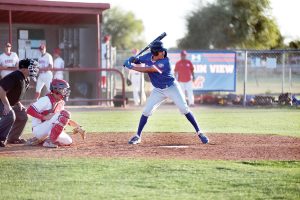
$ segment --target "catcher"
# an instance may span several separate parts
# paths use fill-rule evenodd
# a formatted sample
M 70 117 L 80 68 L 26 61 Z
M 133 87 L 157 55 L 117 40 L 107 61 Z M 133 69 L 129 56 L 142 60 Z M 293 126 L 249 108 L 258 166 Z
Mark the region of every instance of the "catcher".
M 81 134 L 82 139 L 85 139 L 86 133 L 81 127 L 78 123 L 70 119 L 71 113 L 64 109 L 65 101 L 67 101 L 70 94 L 70 87 L 68 83 L 64 80 L 57 79 L 53 79 L 50 85 L 50 93 L 43 97 L 37 100 L 35 103 L 31 104 L 27 110 L 27 114 L 33 117 L 32 120 L 32 129 L 34 137 L 29 139 L 26 144 L 31 146 L 36 145 L 43 143 L 44 147 L 52 148 L 56 148 L 60 145 L 68 145 L 72 144 L 72 139 L 63 129 L 68 125 L 74 127 L 73 132 L 74 134 L 78 133 Z

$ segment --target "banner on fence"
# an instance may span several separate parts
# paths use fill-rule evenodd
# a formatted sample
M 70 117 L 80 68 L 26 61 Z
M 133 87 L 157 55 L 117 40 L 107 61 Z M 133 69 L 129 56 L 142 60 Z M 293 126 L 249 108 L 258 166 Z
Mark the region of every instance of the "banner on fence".
M 236 91 L 236 53 L 231 51 L 224 51 L 220 52 L 212 51 L 188 51 L 187 58 L 193 63 L 194 67 L 195 80 L 194 83 L 194 91 Z M 180 52 L 175 52 L 169 51 L 168 56 L 170 59 L 171 64 L 174 70 L 176 62 L 180 60 Z

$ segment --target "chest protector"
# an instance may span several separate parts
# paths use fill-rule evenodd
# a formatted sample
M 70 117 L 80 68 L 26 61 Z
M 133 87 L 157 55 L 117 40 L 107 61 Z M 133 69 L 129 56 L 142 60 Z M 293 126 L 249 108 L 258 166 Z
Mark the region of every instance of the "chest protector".
M 52 96 L 54 95 L 50 93 L 46 95 L 46 97 L 47 95 L 51 103 L 51 109 L 43 111 L 41 114 L 44 115 L 48 115 L 50 113 L 56 113 L 61 111 L 64 105 L 64 101 L 60 100 L 59 102 L 56 102 L 56 100 L 54 96 Z

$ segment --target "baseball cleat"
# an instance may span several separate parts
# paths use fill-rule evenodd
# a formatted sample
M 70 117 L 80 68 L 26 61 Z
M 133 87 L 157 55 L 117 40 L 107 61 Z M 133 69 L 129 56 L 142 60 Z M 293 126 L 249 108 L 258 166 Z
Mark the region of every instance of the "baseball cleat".
M 40 144 L 44 141 L 42 140 L 41 140 L 35 137 L 28 139 L 25 144 L 27 146 L 35 146 Z
M 21 138 L 14 140 L 7 140 L 7 144 L 26 144 L 26 140 L 24 139 L 19 139 Z
M 43 147 L 52 148 L 58 148 L 58 145 L 54 143 L 48 138 L 48 140 L 47 138 L 43 144 Z
M 5 147 L 6 146 L 6 142 L 4 141 L 0 141 L 0 147 Z
M 138 136 L 137 135 L 133 136 L 129 141 L 128 144 L 139 144 L 141 142 L 141 138 Z
M 208 137 L 203 134 L 205 133 L 198 132 L 197 134 L 202 143 L 205 144 L 209 143 L 209 141 Z

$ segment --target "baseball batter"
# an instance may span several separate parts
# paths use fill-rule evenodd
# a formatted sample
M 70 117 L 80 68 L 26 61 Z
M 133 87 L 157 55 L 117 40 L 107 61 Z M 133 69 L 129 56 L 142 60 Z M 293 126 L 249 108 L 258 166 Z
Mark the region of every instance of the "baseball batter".
M 50 71 L 53 67 L 53 60 L 52 56 L 48 53 L 46 51 L 46 45 L 42 44 L 39 48 L 41 55 L 38 59 L 40 70 L 36 85 L 36 90 L 35 99 L 37 100 L 40 96 L 41 91 L 44 86 L 46 86 L 48 94 L 50 91 L 50 84 L 52 80 L 53 76 L 52 71 Z
M 169 60 L 167 56 L 167 50 L 163 47 L 163 43 L 160 41 L 154 41 L 150 48 L 151 52 L 152 53 L 148 53 L 138 58 L 131 57 L 124 62 L 124 66 L 130 69 L 141 72 L 148 73 L 151 82 L 154 87 L 146 103 L 142 116 L 141 116 L 137 132 L 128 142 L 130 144 L 137 144 L 141 142 L 141 134 L 144 127 L 147 122 L 149 116 L 151 116 L 158 106 L 168 98 L 172 99 L 182 114 L 184 114 L 189 121 L 194 127 L 196 132 L 202 143 L 207 144 L 209 141 L 208 137 L 201 131 L 191 111 L 190 111 L 186 101 L 178 83 L 171 72 L 171 68 Z M 133 66 L 132 63 L 138 64 L 140 63 L 144 63 L 146 67 L 141 67 Z
M 11 52 L 12 45 L 8 42 L 5 45 L 5 51 L 0 56 L 0 66 L 11 70 L 2 70 L 1 73 L 1 78 L 4 78 L 5 76 L 18 69 L 19 58 L 17 54 L 15 52 Z M 12 69 L 14 71 L 11 71 Z
M 58 79 L 53 79 L 50 87 L 52 91 L 45 96 L 39 99 L 35 103 L 31 104 L 27 110 L 28 115 L 32 116 L 32 129 L 34 137 L 27 141 L 27 145 L 36 145 L 42 143 L 44 147 L 52 148 L 56 148 L 60 145 L 68 145 L 72 144 L 72 139 L 65 131 L 64 133 L 64 128 L 68 125 L 76 128 L 81 127 L 78 123 L 70 119 L 71 113 L 65 110 L 64 106 L 70 94 L 70 88 L 68 82 Z

